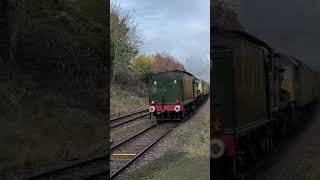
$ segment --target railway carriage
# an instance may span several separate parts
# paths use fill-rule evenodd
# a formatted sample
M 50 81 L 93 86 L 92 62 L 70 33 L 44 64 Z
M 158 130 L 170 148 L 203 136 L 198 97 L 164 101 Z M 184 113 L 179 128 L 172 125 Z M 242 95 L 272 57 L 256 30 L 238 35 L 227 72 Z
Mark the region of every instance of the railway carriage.
M 209 92 L 209 84 L 207 82 L 203 81 L 201 81 L 198 86 L 198 90 L 200 93 L 200 101 L 203 102 L 208 98 Z
M 301 108 L 317 100 L 318 93 L 316 92 L 319 82 L 316 77 L 317 72 L 301 62 L 299 62 L 299 66 L 297 71 L 298 75 L 297 82 L 298 86 L 297 99 L 297 106 Z
M 213 61 L 211 72 L 211 80 L 213 83 L 213 99 L 211 103 L 211 156 L 215 172 L 213 174 L 216 179 L 236 177 L 247 169 L 259 159 L 260 155 L 271 150 L 276 136 L 286 134 L 287 129 L 294 126 L 297 119 L 295 116 L 296 112 L 305 109 L 308 104 L 312 104 L 319 96 L 319 73 L 312 70 L 298 60 L 275 51 L 265 43 L 247 33 L 239 31 L 222 31 L 216 30 L 212 33 L 214 42 L 211 43 L 212 48 L 211 58 Z
M 320 73 L 310 68 L 306 65 L 297 59 L 286 55 L 277 53 L 275 54 L 276 60 L 275 58 L 277 64 L 282 66 L 284 70 L 284 74 L 283 78 L 281 85 L 281 89 L 286 92 L 287 92 L 288 96 L 288 103 L 291 108 L 292 106 L 294 111 L 299 111 L 303 110 L 306 106 L 314 104 L 317 100 L 319 96 L 319 80 L 317 76 Z
M 278 66 L 282 66 L 283 70 L 284 70 L 283 75 L 283 79 L 281 85 L 281 89 L 286 92 L 288 96 L 287 103 L 295 103 L 298 89 L 296 88 L 298 87 L 297 82 L 297 75 L 298 77 L 297 71 L 299 63 L 298 61 L 291 57 L 280 53 L 275 53 L 275 62 L 276 62 Z
M 196 100 L 197 102 L 195 103 L 200 104 L 202 100 L 202 88 L 201 90 L 202 85 L 202 81 L 200 79 L 196 78 L 195 77 L 194 87 L 196 96 L 195 94 L 195 96 L 197 100 Z

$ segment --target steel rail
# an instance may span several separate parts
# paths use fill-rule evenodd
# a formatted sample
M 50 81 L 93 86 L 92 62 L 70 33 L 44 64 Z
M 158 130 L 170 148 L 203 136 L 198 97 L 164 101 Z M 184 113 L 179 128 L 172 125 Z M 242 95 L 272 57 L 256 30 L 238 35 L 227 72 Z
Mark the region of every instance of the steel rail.
M 114 173 L 110 176 L 110 179 L 112 179 L 116 177 L 118 175 L 130 165 L 142 155 L 146 152 L 153 146 L 166 136 L 167 134 L 173 130 L 173 128 L 170 128 L 169 130 L 164 133 L 149 145 L 141 151 L 128 162 Z M 94 175 L 87 178 L 85 179 L 91 179 L 103 176 L 107 176 L 108 171 L 105 171 Z
M 126 118 L 131 116 L 145 112 L 149 111 L 147 110 L 149 109 L 144 109 L 146 110 L 143 110 L 129 114 L 119 117 L 115 118 L 110 120 L 110 122 L 115 121 Z
M 85 165 L 101 160 L 109 158 L 108 154 L 103 156 L 100 156 L 92 159 L 83 161 L 79 163 L 75 163 L 64 167 L 49 171 L 42 173 L 37 174 L 27 178 L 24 178 L 24 180 L 33 180 L 39 178 L 45 178 L 46 176 L 55 175 L 61 172 L 72 169 L 73 168 Z
M 112 174 L 110 178 L 111 178 L 111 179 L 115 177 L 119 174 L 125 169 L 132 163 L 137 159 L 143 154 L 146 152 L 153 146 L 163 138 L 170 132 L 174 129 L 172 128 L 169 129 L 169 130 L 164 133 L 158 138 L 154 141 L 148 146 L 144 149 L 138 154 L 123 166 L 114 173 Z
M 131 122 L 144 117 L 149 115 L 149 113 L 147 114 L 145 114 L 131 119 L 126 121 L 122 122 L 112 125 L 110 125 L 110 128 L 114 128 L 127 123 Z
M 143 133 L 157 126 L 159 124 L 155 124 L 145 129 L 143 129 L 143 130 L 128 138 L 117 144 L 110 148 L 110 150 L 112 150 L 121 145 L 129 141 L 130 140 L 134 139 L 134 138 Z

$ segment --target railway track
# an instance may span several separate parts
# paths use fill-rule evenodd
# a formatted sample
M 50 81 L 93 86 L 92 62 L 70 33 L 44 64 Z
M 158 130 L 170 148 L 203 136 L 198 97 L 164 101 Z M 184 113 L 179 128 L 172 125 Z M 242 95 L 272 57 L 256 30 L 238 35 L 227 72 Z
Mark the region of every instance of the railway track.
M 127 142 L 132 139 L 145 132 L 155 127 L 156 126 L 158 125 L 156 124 L 154 124 L 150 126 L 135 134 L 128 138 L 124 140 L 119 143 L 116 143 L 118 144 L 112 146 L 110 149 L 111 150 L 112 150 Z
M 89 179 L 99 173 L 108 169 L 106 161 L 107 162 L 109 158 L 109 156 L 105 155 L 106 156 L 102 156 L 87 160 L 69 165 L 64 167 L 58 168 L 57 169 L 45 172 L 25 178 L 22 179 L 26 180 L 32 180 L 53 179 Z M 95 179 L 98 179 L 98 175 L 97 178 Z
M 111 121 L 116 121 L 121 119 L 129 117 L 133 115 L 140 114 L 141 113 L 148 112 L 148 109 L 146 109 L 139 111 L 135 112 L 125 115 L 115 118 L 114 118 L 109 121 L 113 122 Z
M 115 145 L 114 145 L 110 148 L 111 152 L 113 152 L 117 149 L 124 145 L 126 143 L 147 132 L 148 132 L 152 131 L 150 130 L 157 127 L 158 125 L 156 124 L 154 124 L 150 126 L 133 135 L 130 137 Z M 102 177 L 107 177 L 109 174 L 110 169 L 105 169 L 107 170 L 100 171 L 100 172 L 93 175 L 87 178 L 88 179 L 96 179 Z M 141 155 L 148 150 L 146 149 L 142 152 L 139 153 L 141 154 L 135 157 L 136 158 L 131 159 L 132 161 L 132 162 Z M 118 174 L 128 166 L 129 164 L 125 167 L 122 167 L 121 171 L 119 168 Z M 134 142 L 136 142 L 135 140 Z M 111 164 L 110 166 L 112 166 Z
M 142 155 L 169 133 L 169 132 L 180 123 L 168 123 L 166 124 L 156 124 L 136 134 L 136 135 L 120 144 L 115 146 L 111 148 L 110 163 L 110 178 L 113 179 L 129 166 L 132 163 Z
M 110 120 L 110 128 L 114 128 L 128 123 L 150 115 L 147 108 L 147 110 L 144 110 L 140 111 L 130 114 L 117 118 Z
M 194 111 L 185 117 L 185 120 L 179 122 L 175 122 L 156 124 L 149 127 L 143 130 L 129 138 L 116 145 L 111 147 L 110 162 L 110 171 L 102 173 L 106 175 L 110 172 L 110 179 L 113 179 L 126 169 L 136 160 L 145 153 L 153 146 L 159 142 L 163 138 L 176 127 L 186 120 L 187 120 L 197 111 Z M 204 103 L 199 106 L 200 108 Z

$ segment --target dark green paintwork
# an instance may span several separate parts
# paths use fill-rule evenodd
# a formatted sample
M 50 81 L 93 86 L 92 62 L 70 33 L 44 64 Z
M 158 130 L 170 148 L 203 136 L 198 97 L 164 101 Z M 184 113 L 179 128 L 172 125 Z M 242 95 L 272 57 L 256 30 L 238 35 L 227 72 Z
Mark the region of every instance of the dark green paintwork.
M 174 79 L 170 79 L 166 80 L 167 79 L 159 80 L 154 80 L 152 79 L 149 83 L 149 89 L 150 101 L 154 101 L 156 105 L 157 104 L 176 104 L 178 99 L 181 103 L 182 100 L 183 102 L 183 87 L 182 78 L 177 78 L 176 81 L 176 85 L 174 82 Z M 156 82 L 156 84 L 153 83 Z
M 211 73 L 211 79 L 213 82 L 213 98 L 212 103 L 213 105 L 211 110 L 212 114 L 212 117 L 219 117 L 223 122 L 225 130 L 234 129 L 235 126 L 233 116 L 233 81 L 234 83 L 233 77 L 232 52 L 227 49 L 220 49 L 214 51 L 213 63 Z
M 266 67 L 264 66 L 270 61 L 268 55 L 272 50 L 267 44 L 244 32 L 232 31 L 214 31 L 211 42 L 211 56 L 212 60 L 211 81 L 213 82 L 212 89 L 213 96 L 211 108 L 212 121 L 216 117 L 221 118 L 224 129 L 224 133 L 241 133 L 268 122 L 268 114 L 269 112 L 267 108 L 269 96 L 267 87 L 268 83 L 268 77 L 269 73 L 265 71 Z
M 187 72 L 183 71 L 171 71 L 167 72 L 162 72 L 155 75 L 150 79 L 149 84 L 149 102 L 150 104 L 153 100 L 155 104 L 176 104 L 177 100 L 185 105 L 194 101 L 195 95 L 194 85 L 194 81 L 195 77 L 191 74 Z M 154 83 L 156 80 L 156 84 Z M 175 82 L 176 79 L 176 84 Z

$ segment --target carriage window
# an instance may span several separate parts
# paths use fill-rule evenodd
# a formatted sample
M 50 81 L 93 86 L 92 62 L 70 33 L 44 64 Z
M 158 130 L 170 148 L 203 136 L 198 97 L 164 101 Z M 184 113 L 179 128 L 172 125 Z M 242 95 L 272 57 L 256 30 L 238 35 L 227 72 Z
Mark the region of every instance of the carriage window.
M 154 81 L 154 85 L 157 85 L 157 81 Z
M 174 80 L 174 84 L 177 84 L 177 80 Z

